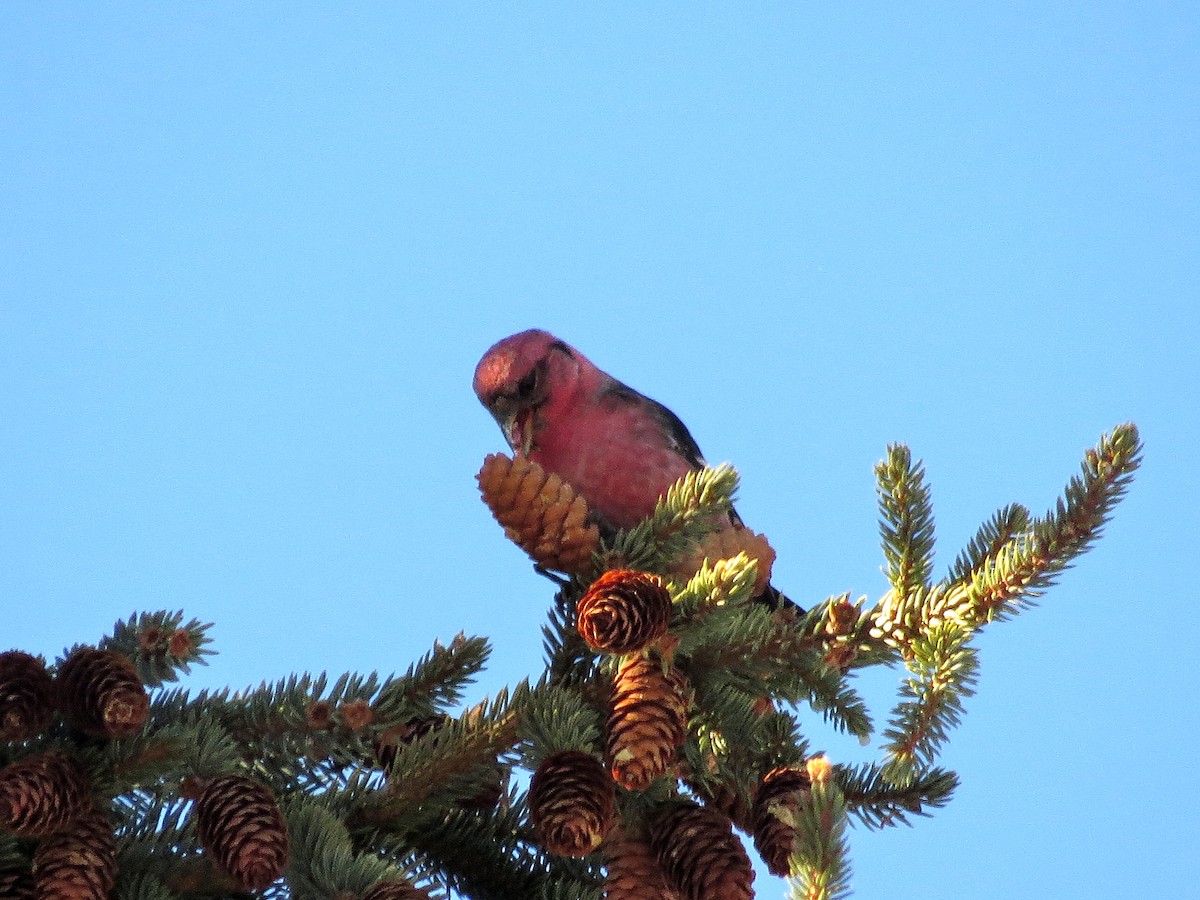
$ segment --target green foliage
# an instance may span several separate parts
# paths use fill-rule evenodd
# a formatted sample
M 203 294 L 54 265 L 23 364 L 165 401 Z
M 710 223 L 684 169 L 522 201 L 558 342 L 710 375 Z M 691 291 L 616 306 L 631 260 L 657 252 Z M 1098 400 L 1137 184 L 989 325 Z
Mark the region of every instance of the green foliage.
M 652 572 L 663 572 L 692 545 L 717 528 L 722 519 L 727 520 L 738 484 L 737 472 L 726 463 L 716 467 L 703 469 L 685 474 L 659 501 L 652 516 L 630 529 L 618 533 L 607 548 L 614 556 L 623 560 L 626 567 Z
M 936 758 L 938 748 L 946 741 L 949 729 L 957 725 L 963 712 L 962 700 L 974 692 L 978 666 L 976 652 L 969 644 L 971 633 L 956 622 L 943 622 L 917 637 L 910 645 L 911 657 L 905 662 L 913 677 L 904 682 L 901 692 L 902 698 L 884 735 L 888 742 L 884 747 L 890 758 L 883 771 L 885 778 L 899 786 L 906 786 Z
M 887 777 L 882 766 L 868 763 L 855 766 L 837 767 L 837 777 L 849 811 L 866 826 L 877 829 L 897 825 L 908 825 L 912 815 L 929 816 L 928 810 L 942 807 L 948 802 L 958 784 L 958 779 L 954 772 L 935 767 L 922 770 L 903 785 L 898 785 Z
M 121 651 L 133 661 L 139 677 L 146 686 L 155 687 L 178 680 L 181 674 L 189 673 L 191 664 L 207 665 L 206 657 L 213 653 L 205 647 L 212 641 L 207 634 L 210 625 L 191 619 L 185 624 L 183 611 L 159 611 L 135 614 L 127 620 L 116 622 L 112 635 L 100 641 L 99 648 Z
M 847 820 L 845 799 L 836 780 L 814 780 L 807 803 L 800 805 L 792 823 L 796 836 L 791 863 L 792 873 L 792 896 L 798 900 L 835 900 L 848 896 L 850 891 L 849 879 L 851 874 L 845 832 Z
M 622 658 L 591 649 L 575 629 L 577 603 L 590 584 L 579 576 L 561 581 L 544 633 L 546 674 L 463 708 L 464 699 L 491 652 L 486 639 L 461 635 L 433 647 L 399 676 L 299 674 L 251 689 L 190 692 L 167 686 L 210 655 L 208 625 L 165 611 L 138 614 L 118 623 L 99 646 L 128 655 L 150 693 L 150 715 L 143 731 L 119 740 L 86 739 L 61 722 L 30 741 L 0 746 L 0 766 L 46 750 L 67 753 L 89 771 L 95 801 L 111 810 L 119 827 L 119 900 L 250 897 L 199 848 L 190 797 L 203 779 L 234 772 L 262 781 L 279 798 L 290 835 L 291 859 L 283 880 L 257 895 L 265 900 L 351 900 L 382 880 L 411 882 L 435 897 L 601 900 L 603 855 L 567 860 L 542 851 L 515 768 L 533 772 L 549 753 L 569 749 L 604 757 L 614 675 Z M 777 809 L 792 833 L 792 897 L 843 898 L 849 889 L 846 825 L 851 818 L 871 829 L 907 823 L 948 803 L 959 781 L 938 759 L 974 688 L 978 670 L 975 631 L 1026 607 L 1095 542 L 1138 467 L 1142 447 L 1132 424 L 1103 437 L 1047 515 L 1034 519 L 1023 505 L 1009 504 L 984 523 L 940 581 L 934 576 L 935 524 L 924 466 L 898 444 L 876 468 L 881 537 L 889 590 L 874 604 L 837 593 L 805 613 L 754 602 L 758 562 L 741 553 L 681 571 L 681 563 L 712 530 L 728 527 L 737 476 L 728 465 L 689 474 L 664 496 L 650 519 L 608 537 L 596 559 L 608 568 L 634 568 L 663 575 L 673 602 L 669 633 L 646 649 L 673 678 L 630 695 L 651 706 L 622 712 L 636 724 L 686 708 L 687 734 L 673 765 L 644 791 L 617 790 L 617 814 L 635 830 L 650 822 L 661 805 L 687 792 L 750 828 L 752 800 L 764 775 L 781 765 L 806 770 L 812 781 Z M 870 741 L 873 720 L 851 677 L 862 667 L 903 663 L 900 694 L 880 738 L 880 761 L 849 766 L 810 756 L 811 734 L 823 724 Z M 0 869 L 28 867 L 34 842 L 0 834 Z
M 906 597 L 918 590 L 929 587 L 932 575 L 935 532 L 930 490 L 925 483 L 924 469 L 920 461 L 914 462 L 906 445 L 889 445 L 887 458 L 876 466 L 877 487 L 881 517 L 880 529 L 889 582 L 897 596 Z

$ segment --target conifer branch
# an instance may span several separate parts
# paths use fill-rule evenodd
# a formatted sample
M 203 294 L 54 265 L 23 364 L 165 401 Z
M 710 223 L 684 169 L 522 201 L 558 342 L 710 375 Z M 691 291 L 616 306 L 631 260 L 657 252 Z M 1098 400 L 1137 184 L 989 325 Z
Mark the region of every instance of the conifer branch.
M 750 897 L 750 871 L 736 860 L 726 817 L 748 832 L 775 872 L 791 864 L 793 898 L 839 898 L 847 892 L 845 826 L 849 813 L 871 828 L 900 824 L 945 804 L 958 783 L 955 774 L 932 765 L 974 686 L 977 664 L 970 637 L 985 622 L 1017 610 L 1094 543 L 1141 460 L 1137 430 L 1126 424 L 1100 440 L 1053 510 L 1038 520 L 1014 503 L 983 524 L 941 582 L 932 581 L 934 523 L 924 468 L 899 444 L 876 469 L 889 590 L 872 609 L 841 594 L 805 614 L 756 603 L 756 567 L 774 554 L 723 540 L 737 477 L 727 465 L 690 474 L 667 492 L 649 520 L 614 536 L 588 565 L 643 570 L 611 573 L 568 568 L 544 631 L 547 673 L 450 717 L 490 654 L 486 640 L 461 636 L 428 652 L 400 676 L 299 674 L 245 691 L 184 691 L 163 686 L 209 655 L 206 625 L 171 612 L 145 613 L 117 623 L 89 675 L 68 676 L 21 650 L 0 653 L 0 782 L 5 820 L 0 826 L 0 893 L 27 877 L 37 841 L 76 807 L 98 802 L 114 817 L 120 856 L 116 900 L 177 900 L 181 896 L 244 896 L 245 867 L 211 850 L 214 826 L 245 836 L 243 822 L 193 821 L 215 784 L 249 784 L 268 810 L 284 809 L 292 854 L 282 880 L 254 894 L 268 900 L 385 899 L 388 885 L 415 884 L 436 900 L 452 890 L 465 897 L 601 900 L 601 842 L 611 826 L 655 833 L 644 860 L 686 891 Z M 792 705 L 819 711 L 836 727 L 866 738 L 873 727 L 864 702 L 851 685 L 850 670 L 901 659 L 909 671 L 885 734 L 885 763 L 837 768 L 822 756 L 812 758 Z M 129 734 L 83 730 L 115 684 L 151 704 L 144 727 Z M 559 485 L 553 502 L 539 508 L 537 546 L 562 561 L 556 541 L 580 550 L 556 516 L 578 515 L 573 489 Z M 705 803 L 698 821 L 720 825 L 703 840 L 656 817 L 690 791 Z M 519 766 L 558 780 L 555 793 L 537 792 L 534 807 L 509 785 L 510 770 Z M 508 513 L 550 483 L 547 476 L 501 498 Z M 278 872 L 289 847 L 281 824 L 267 827 Z M 22 782 L 40 764 L 58 780 Z M 241 809 L 235 792 L 222 797 L 224 810 Z
M 582 686 L 592 681 L 596 673 L 597 657 L 580 635 L 576 627 L 578 601 L 584 590 L 583 586 L 577 584 L 565 586 L 559 590 L 549 613 L 549 620 L 542 628 L 548 680 L 551 685 Z
M 1020 503 L 1012 503 L 999 510 L 988 520 L 981 525 L 977 533 L 959 555 L 947 576 L 947 581 L 952 584 L 960 584 L 970 579 L 972 575 L 997 556 L 1010 541 L 1028 529 L 1032 518 L 1028 509 Z
M 351 816 L 351 826 L 397 827 L 430 803 L 436 806 L 468 798 L 478 789 L 477 780 L 481 766 L 494 765 L 498 757 L 514 746 L 518 736 L 519 710 L 528 700 L 528 686 L 523 681 L 511 695 L 502 690 L 495 700 L 480 705 L 441 727 L 432 729 L 397 747 L 384 792 Z
M 876 466 L 880 514 L 880 530 L 887 567 L 886 572 L 893 591 L 900 597 L 905 597 L 922 588 L 928 588 L 932 574 L 935 530 L 929 489 L 926 484 L 923 464 L 912 460 L 909 448 L 900 443 L 888 446 L 887 458 Z
M 456 810 L 397 841 L 381 835 L 381 847 L 393 846 L 394 852 L 404 855 L 414 849 L 435 866 L 451 889 L 473 900 L 510 900 L 514 898 L 553 896 L 577 897 L 581 900 L 600 900 L 600 876 L 594 867 L 571 860 L 547 856 L 530 846 L 523 797 L 507 807 L 486 815 Z M 564 888 L 574 892 L 561 893 Z
M 962 713 L 962 699 L 972 694 L 977 674 L 977 654 L 969 645 L 971 632 L 952 622 L 946 622 L 911 642 L 912 657 L 906 664 L 915 677 L 907 680 L 902 689 L 902 700 L 897 706 L 890 724 L 884 734 L 888 741 L 886 749 L 891 758 L 882 771 L 885 777 L 896 785 L 906 786 L 915 779 L 921 767 L 931 764 L 938 748 L 946 739 L 948 730 L 957 725 Z
M 1008 542 L 995 556 L 976 570 L 967 586 L 967 598 L 980 621 L 1013 613 L 1039 595 L 1099 537 L 1115 506 L 1125 494 L 1141 461 L 1142 447 L 1136 426 L 1127 422 L 1101 438 L 1096 447 L 1086 452 L 1080 474 L 1072 477 L 1055 508 L 1032 524 L 1029 529 Z
M 668 571 L 672 563 L 701 538 L 715 529 L 723 519 L 727 519 L 738 483 L 737 472 L 728 463 L 687 473 L 676 482 L 658 502 L 654 512 L 649 518 L 627 530 L 617 533 L 601 555 L 607 558 L 607 568 L 625 567 L 663 574 Z
M 600 746 L 601 724 L 596 708 L 586 703 L 580 693 L 547 684 L 529 692 L 520 712 L 518 734 L 522 741 L 522 761 L 529 770 L 534 770 L 546 755 L 565 749 L 574 749 L 591 752 Z
M 807 766 L 811 784 L 807 799 L 794 812 L 794 827 L 796 834 L 791 862 L 792 874 L 790 879 L 792 900 L 837 900 L 848 896 L 850 870 L 845 839 L 846 803 L 836 779 L 832 777 L 832 767 L 823 756 L 810 761 Z
M 868 827 L 876 829 L 895 825 L 908 824 L 910 815 L 929 816 L 929 809 L 939 808 L 947 804 L 958 784 L 958 778 L 953 772 L 938 768 L 920 770 L 905 786 L 898 785 L 889 780 L 879 766 L 867 763 L 856 766 L 838 766 L 836 772 L 849 811 Z
M 690 580 L 674 592 L 674 600 L 677 605 L 676 617 L 682 626 L 690 624 L 696 616 L 701 616 L 713 609 L 743 605 L 750 600 L 757 574 L 757 564 L 742 551 L 731 558 L 705 562 Z
M 207 665 L 206 657 L 214 653 L 205 646 L 212 641 L 206 632 L 213 626 L 193 618 L 185 624 L 183 611 L 137 612 L 129 618 L 115 623 L 112 635 L 100 640 L 99 648 L 119 651 L 131 660 L 143 684 L 151 688 L 175 681 L 183 674 L 188 674 L 192 664 Z

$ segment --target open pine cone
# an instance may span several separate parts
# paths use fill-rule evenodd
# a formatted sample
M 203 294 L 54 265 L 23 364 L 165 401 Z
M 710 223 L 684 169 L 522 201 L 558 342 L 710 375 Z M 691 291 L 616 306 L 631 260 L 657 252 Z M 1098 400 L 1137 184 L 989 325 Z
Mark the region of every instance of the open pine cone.
M 676 563 L 671 573 L 681 579 L 688 579 L 699 570 L 706 559 L 712 562 L 733 557 L 742 552 L 757 562 L 756 580 L 752 596 L 760 596 L 770 581 L 772 568 L 776 555 L 765 536 L 740 525 L 712 532 L 702 539 Z
M 615 789 L 603 766 L 595 757 L 581 751 L 565 750 L 550 754 L 538 767 L 531 780 L 528 798 L 530 816 L 543 846 L 550 852 L 562 856 L 584 856 L 596 850 L 612 822 Z
M 642 649 L 666 633 L 672 609 L 672 600 L 660 577 L 632 570 L 618 569 L 603 573 L 588 589 L 578 604 L 577 627 L 580 634 L 592 648 L 613 654 L 624 654 Z
M 95 808 L 87 811 L 64 829 L 43 840 L 36 849 L 32 867 L 39 900 L 108 900 L 116 880 L 117 868 L 117 850 L 113 827 L 107 816 Z
M 684 801 L 668 804 L 655 820 L 650 831 L 650 843 L 669 881 L 684 900 L 751 900 L 754 875 L 749 859 L 740 841 L 733 833 L 730 821 L 715 810 Z
M 803 767 L 780 767 L 767 772 L 759 786 L 751 815 L 751 825 L 755 847 L 773 875 L 788 876 L 795 834 L 796 811 L 811 786 L 810 778 Z
M 282 874 L 289 855 L 289 840 L 282 814 L 272 792 L 260 783 L 238 775 L 226 775 L 214 779 L 206 786 L 196 802 L 194 811 L 200 843 L 216 860 L 222 868 L 248 889 L 263 890 Z
M 585 572 L 590 568 L 592 556 L 600 547 L 599 530 L 589 519 L 589 510 L 583 498 L 556 474 L 548 473 L 536 462 L 519 455 L 514 459 L 502 454 L 489 454 L 477 477 L 484 500 L 509 538 L 545 568 L 571 574 Z
M 655 656 L 633 655 L 622 660 L 615 678 L 606 728 L 606 749 L 614 780 L 629 790 L 644 791 L 655 778 L 667 773 L 685 739 L 689 706 L 686 681 L 677 669 L 665 674 L 660 661 Z
M 81 814 L 90 800 L 90 778 L 74 759 L 58 752 L 50 752 L 22 758 L 0 769 L 0 829 L 25 837 L 49 835 L 61 829 Z
M 91 737 L 104 738 L 123 738 L 135 733 L 141 729 L 149 713 L 148 695 L 129 658 L 118 651 L 79 647 L 60 666 L 57 677 L 60 710 L 71 724 Z
M 54 693 L 53 682 L 42 661 L 22 651 L 13 650 L 0 654 L 0 741 L 20 742 L 39 735 L 51 724 L 54 712 Z

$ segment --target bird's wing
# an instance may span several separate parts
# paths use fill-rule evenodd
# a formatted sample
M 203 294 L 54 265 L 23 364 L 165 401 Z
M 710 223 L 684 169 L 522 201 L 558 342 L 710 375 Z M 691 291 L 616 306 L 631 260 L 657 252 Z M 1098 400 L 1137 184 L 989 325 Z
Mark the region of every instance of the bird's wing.
M 694 469 L 703 468 L 706 464 L 698 445 L 682 421 L 667 407 L 619 381 L 613 379 L 605 389 L 605 396 L 619 402 L 644 408 L 653 420 L 659 424 L 673 451 L 681 457 Z

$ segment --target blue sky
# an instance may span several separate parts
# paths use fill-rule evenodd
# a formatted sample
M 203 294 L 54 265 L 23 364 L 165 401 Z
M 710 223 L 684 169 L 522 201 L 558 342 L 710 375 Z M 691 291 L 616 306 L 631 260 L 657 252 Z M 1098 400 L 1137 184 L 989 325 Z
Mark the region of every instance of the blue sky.
M 1198 792 L 1194 761 L 1200 675 L 1192 632 L 1199 490 L 1187 460 L 1199 443 L 1200 13 L 1194 3 L 1103 3 L 865 4 L 833 12 L 816 5 L 359 5 L 127 4 L 101 9 L 54 3 L 0 5 L 0 643 L 52 656 L 136 610 L 172 608 L 211 622 L 218 656 L 189 686 L 246 685 L 300 671 L 395 670 L 460 630 L 493 638 L 494 658 L 471 700 L 540 670 L 540 625 L 552 592 L 496 527 L 478 497 L 473 475 L 502 437 L 469 389 L 475 360 L 497 338 L 534 325 L 550 329 L 684 418 L 711 461 L 732 460 L 743 476 L 740 511 L 778 550 L 775 582 L 799 601 L 882 592 L 872 468 L 889 442 L 906 441 L 926 463 L 934 494 L 943 569 L 988 514 L 1013 499 L 1044 511 L 1102 432 L 1130 418 L 1142 428 L 1147 462 L 1104 538 L 1033 611 L 983 634 L 981 687 L 944 758 L 964 779 L 952 806 L 909 829 L 851 834 L 858 897 L 1171 896 L 1194 887 Z M 812 719 L 813 744 L 849 761 L 865 754 Z M 882 719 L 899 675 L 866 681 Z M 759 876 L 759 897 L 783 897 L 784 886 Z

